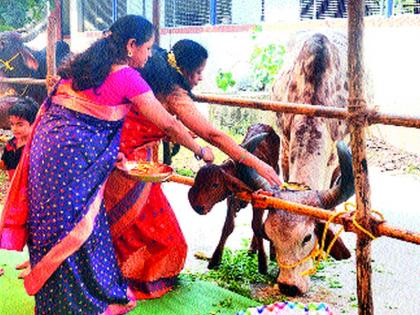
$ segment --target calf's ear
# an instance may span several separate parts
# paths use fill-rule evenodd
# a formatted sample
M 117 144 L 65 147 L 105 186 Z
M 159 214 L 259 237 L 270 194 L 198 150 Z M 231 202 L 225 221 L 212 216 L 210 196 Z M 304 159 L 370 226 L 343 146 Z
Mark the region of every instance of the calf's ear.
M 24 62 L 27 67 L 35 71 L 37 71 L 39 66 L 39 64 L 37 60 L 29 50 L 25 48 L 23 48 L 20 52 Z
M 230 191 L 234 193 L 241 192 L 247 192 L 252 193 L 252 190 L 243 182 L 234 176 L 222 170 L 222 172 L 224 176 L 226 185 L 229 191 Z
M 343 241 L 339 236 L 333 245 L 330 251 L 330 255 L 337 260 L 341 260 L 350 258 L 351 254 L 349 250 L 346 246 Z M 321 222 L 316 222 L 315 232 L 318 238 L 318 241 L 321 242 L 322 240 L 323 233 L 325 228 L 325 223 Z M 324 249 L 325 250 L 328 248 L 332 240 L 334 239 L 335 235 L 333 231 L 329 228 L 328 227 L 326 234 Z

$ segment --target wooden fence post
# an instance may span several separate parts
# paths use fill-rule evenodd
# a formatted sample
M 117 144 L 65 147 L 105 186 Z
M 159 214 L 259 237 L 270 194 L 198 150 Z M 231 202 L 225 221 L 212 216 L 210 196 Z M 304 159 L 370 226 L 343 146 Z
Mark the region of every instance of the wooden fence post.
M 353 167 L 355 178 L 355 190 L 357 210 L 356 211 L 356 219 L 363 226 L 369 226 L 371 210 L 370 189 L 366 152 L 366 144 L 365 129 L 367 122 L 363 114 L 366 109 L 366 104 L 364 96 L 364 79 L 363 48 L 364 10 L 364 0 L 348 1 L 348 58 L 349 80 L 349 105 L 348 110 L 350 115 L 351 143 L 353 158 Z M 358 315 L 373 315 L 374 311 L 372 293 L 371 278 L 372 274 L 371 261 L 371 240 L 367 235 L 357 232 L 356 255 L 357 289 L 358 303 Z
M 51 82 L 49 82 L 48 78 L 56 74 L 56 60 L 55 45 L 57 38 L 58 24 L 60 20 L 60 0 L 54 0 L 55 5 L 53 9 L 52 9 L 48 18 L 47 39 L 46 59 L 47 67 L 47 79 L 46 81 L 48 92 L 50 92 L 52 88 Z

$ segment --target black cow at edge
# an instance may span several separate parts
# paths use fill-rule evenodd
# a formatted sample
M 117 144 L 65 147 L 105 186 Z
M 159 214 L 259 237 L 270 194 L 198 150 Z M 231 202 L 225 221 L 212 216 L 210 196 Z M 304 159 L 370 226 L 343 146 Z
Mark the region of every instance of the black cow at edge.
M 39 51 L 32 49 L 25 45 L 25 42 L 33 38 L 33 33 L 23 37 L 20 33 L 14 31 L 0 32 L 0 77 L 14 78 L 27 77 L 38 79 L 44 79 L 47 73 L 46 58 L 46 48 Z M 0 83 L 0 95 L 27 96 L 31 97 L 41 105 L 47 94 L 47 90 L 45 85 L 28 85 Z M 63 41 L 57 41 L 56 46 L 56 63 L 58 67 L 63 60 L 71 52 L 68 44 Z M 10 105 L 10 99 L 5 101 L 0 101 L 0 128 L 8 128 L 7 110 Z

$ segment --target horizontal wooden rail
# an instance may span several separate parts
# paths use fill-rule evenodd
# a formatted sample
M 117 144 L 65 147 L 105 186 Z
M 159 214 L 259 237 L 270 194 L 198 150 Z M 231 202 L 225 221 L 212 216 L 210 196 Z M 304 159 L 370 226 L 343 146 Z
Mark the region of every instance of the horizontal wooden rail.
M 235 97 L 205 94 L 196 94 L 195 99 L 200 102 L 245 108 L 287 113 L 294 114 L 301 114 L 309 116 L 332 118 L 345 120 L 351 117 L 346 108 L 329 107 L 318 105 L 314 105 L 290 103 L 266 100 L 247 99 Z M 415 128 L 420 128 L 420 116 L 401 115 L 380 113 L 374 110 L 367 110 L 364 114 L 367 125 L 374 124 L 380 124 L 391 125 Z
M 323 209 L 287 201 L 277 198 L 268 196 L 258 193 L 248 194 L 250 193 L 239 193 L 236 197 L 245 201 L 263 204 L 268 208 L 272 208 L 281 209 L 285 211 L 312 217 L 326 221 L 330 219 L 334 214 L 334 212 Z M 374 229 L 373 234 L 380 236 L 385 236 L 416 244 L 420 245 L 420 233 L 399 229 L 391 226 L 385 222 L 378 222 Z M 352 222 L 352 218 L 347 215 L 345 216 L 339 216 L 334 218 L 332 222 L 343 225 L 347 232 L 362 233 Z M 167 181 L 180 183 L 191 186 L 195 183 L 193 178 L 179 175 L 172 175 Z
M 0 83 L 20 84 L 24 85 L 26 84 L 41 85 L 45 85 L 47 80 L 43 79 L 23 78 L 12 78 L 0 77 Z
M 255 109 L 294 114 L 300 114 L 312 116 L 338 119 L 347 120 L 350 116 L 346 108 L 329 107 L 318 105 L 313 105 L 293 103 L 288 103 L 266 100 L 246 99 L 242 98 L 205 94 L 196 94 L 195 97 L 197 101 L 206 103 Z M 381 124 L 416 128 L 420 128 L 420 117 L 407 115 L 387 114 L 382 113 L 372 110 L 368 110 L 365 114 L 366 124 Z M 46 85 L 46 79 L 18 78 L 10 78 L 0 77 L 0 83 L 23 84 Z
M 188 177 L 186 176 L 182 176 L 177 174 L 173 174 L 172 176 L 168 178 L 168 181 L 175 182 L 191 186 L 194 184 L 194 178 Z

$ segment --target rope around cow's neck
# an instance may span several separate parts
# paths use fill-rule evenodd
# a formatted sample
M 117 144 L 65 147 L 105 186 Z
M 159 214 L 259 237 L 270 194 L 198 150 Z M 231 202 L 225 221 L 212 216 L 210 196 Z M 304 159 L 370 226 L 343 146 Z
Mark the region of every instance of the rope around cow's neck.
M 2 63 L 5 68 L 9 71 L 13 71 L 14 69 L 14 68 L 11 64 L 12 61 L 17 58 L 20 54 L 20 52 L 17 53 L 8 60 L 4 61 L 4 60 L 0 58 L 0 63 Z
M 301 272 L 301 276 L 308 275 L 312 275 L 316 272 L 321 261 L 328 257 L 331 250 L 334 244 L 338 238 L 340 234 L 344 231 L 344 227 L 341 227 L 332 240 L 329 245 L 325 252 L 323 250 L 327 233 L 329 226 L 333 221 L 336 218 L 344 214 L 350 213 L 356 209 L 356 205 L 353 203 L 347 202 L 344 204 L 345 210 L 336 213 L 328 219 L 324 227 L 323 233 L 321 241 L 321 244 L 318 248 L 318 242 L 315 242 L 314 246 L 310 253 L 307 256 L 293 264 L 279 264 L 279 266 L 283 268 L 290 269 L 294 268 L 312 258 L 314 261 L 314 266 L 305 271 Z M 373 239 L 377 238 L 370 232 L 357 223 L 355 216 L 356 216 L 356 211 L 352 216 L 352 223 L 361 231 Z M 384 221 L 384 216 L 378 211 L 372 209 L 372 212 L 376 214 Z

